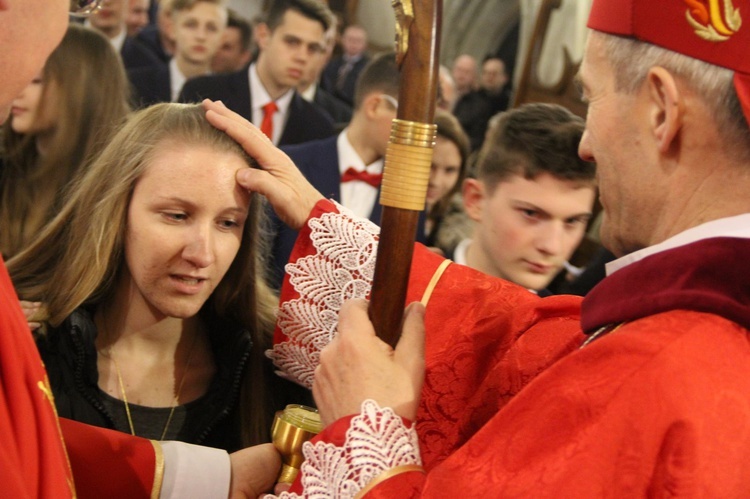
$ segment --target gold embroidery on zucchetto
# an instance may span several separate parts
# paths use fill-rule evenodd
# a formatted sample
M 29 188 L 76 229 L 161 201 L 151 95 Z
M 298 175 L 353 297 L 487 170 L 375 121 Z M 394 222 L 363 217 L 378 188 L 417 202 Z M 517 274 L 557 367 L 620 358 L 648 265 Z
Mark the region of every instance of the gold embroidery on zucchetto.
M 719 42 L 726 41 L 741 28 L 742 22 L 739 9 L 733 6 L 732 0 L 684 0 L 689 8 L 686 12 L 686 18 L 688 22 L 694 29 L 696 34 L 700 37 L 708 41 Z

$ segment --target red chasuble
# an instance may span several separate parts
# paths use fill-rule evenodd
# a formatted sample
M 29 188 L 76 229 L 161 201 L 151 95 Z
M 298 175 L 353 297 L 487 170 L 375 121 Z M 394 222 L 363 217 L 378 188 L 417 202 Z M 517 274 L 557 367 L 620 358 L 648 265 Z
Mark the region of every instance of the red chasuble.
M 0 496 L 11 498 L 44 498 L 55 499 L 68 497 L 119 498 L 158 497 L 163 469 L 159 448 L 147 440 L 70 421 L 58 420 L 45 371 L 5 267 L 0 258 L 0 434 L 2 441 L 0 448 Z M 67 444 L 70 460 L 63 444 L 63 435 Z
M 592 291 L 584 303 L 583 324 L 598 336 L 584 347 L 578 313 L 580 301 L 567 296 L 540 299 L 515 286 L 451 264 L 440 279 L 427 305 L 426 381 L 415 427 L 424 471 L 415 470 L 409 424 L 393 424 L 393 416 L 368 405 L 356 418 L 345 418 L 328 427 L 306 451 L 308 459 L 295 490 L 310 497 L 369 484 L 368 497 L 632 497 L 668 495 L 694 497 L 737 497 L 746 495 L 750 481 L 750 297 L 750 241 L 739 239 L 709 239 L 647 257 L 617 272 Z M 318 210 L 310 231 L 303 231 L 290 269 L 292 285 L 305 306 L 315 306 L 315 297 L 304 283 L 305 255 L 327 250 L 317 228 L 337 225 Z M 418 298 L 441 259 L 416 248 L 409 300 Z M 288 344 L 298 340 L 277 336 Z M 286 327 L 293 337 L 300 331 Z

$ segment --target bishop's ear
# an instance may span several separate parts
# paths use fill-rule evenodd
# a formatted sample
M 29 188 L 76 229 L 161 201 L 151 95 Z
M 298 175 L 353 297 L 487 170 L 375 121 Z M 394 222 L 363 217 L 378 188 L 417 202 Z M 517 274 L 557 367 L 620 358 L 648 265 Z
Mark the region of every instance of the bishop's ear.
M 664 68 L 658 66 L 650 68 L 645 82 L 649 99 L 649 122 L 660 153 L 667 153 L 673 146 L 683 123 L 683 102 L 684 96 L 674 76 Z

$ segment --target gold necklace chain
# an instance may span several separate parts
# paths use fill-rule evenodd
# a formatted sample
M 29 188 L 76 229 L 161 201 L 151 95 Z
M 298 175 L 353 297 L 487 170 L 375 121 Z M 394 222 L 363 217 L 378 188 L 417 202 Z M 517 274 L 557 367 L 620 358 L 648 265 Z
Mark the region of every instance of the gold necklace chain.
M 179 404 L 179 400 L 185 380 L 190 367 L 192 357 L 198 334 L 196 332 L 190 347 L 184 370 L 171 408 L 163 430 L 159 440 L 163 441 L 170 425 L 176 408 Z M 117 361 L 113 355 L 110 347 L 107 352 L 106 356 L 112 360 L 115 368 L 122 397 L 131 434 L 136 437 L 132 416 L 127 398 L 123 380 Z

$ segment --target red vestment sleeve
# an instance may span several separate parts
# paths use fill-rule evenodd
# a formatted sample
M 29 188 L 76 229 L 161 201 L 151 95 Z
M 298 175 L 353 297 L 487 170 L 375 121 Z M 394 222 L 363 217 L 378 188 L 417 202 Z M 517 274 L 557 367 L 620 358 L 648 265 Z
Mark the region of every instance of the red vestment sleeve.
M 57 422 L 51 391 L 46 378 L 46 373 L 4 264 L 0 258 L 0 434 L 2 441 L 0 448 L 0 487 L 3 497 L 24 498 L 61 498 L 74 496 L 73 482 Z
M 164 466 L 159 443 L 116 431 L 92 426 L 60 417 L 60 424 L 63 434 L 75 480 L 78 498 L 140 498 L 159 497 Z

